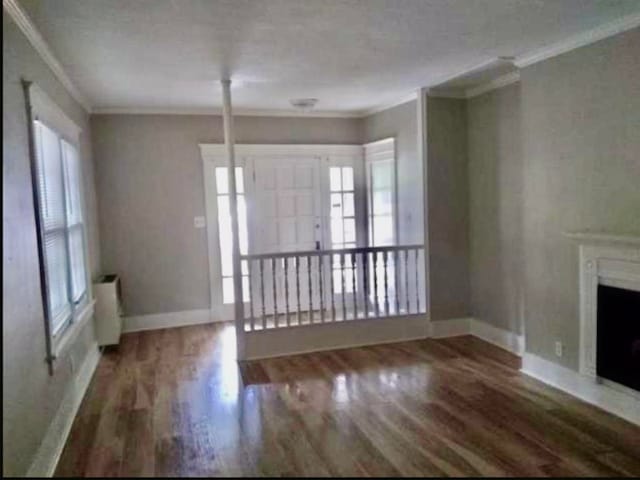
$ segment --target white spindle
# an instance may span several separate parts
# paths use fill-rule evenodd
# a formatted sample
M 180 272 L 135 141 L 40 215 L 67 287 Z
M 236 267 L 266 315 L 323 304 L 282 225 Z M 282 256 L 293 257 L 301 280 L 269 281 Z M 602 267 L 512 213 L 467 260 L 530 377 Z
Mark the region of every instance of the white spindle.
M 415 250 L 415 282 L 416 290 L 415 288 L 416 298 L 416 313 L 420 313 L 420 300 L 419 277 L 419 253 L 421 251 L 417 248 Z
M 288 280 L 289 272 L 288 261 L 288 257 L 284 257 L 284 276 L 285 298 L 285 314 L 286 326 L 289 327 L 290 325 L 290 319 L 289 296 L 289 287 Z
M 346 292 L 345 269 L 345 255 L 343 251 L 340 255 L 340 268 L 341 276 L 342 298 L 343 320 L 347 321 L 346 300 Z
M 311 271 L 312 267 L 311 256 L 307 255 L 307 262 L 308 284 L 308 313 L 309 323 L 312 324 L 313 322 L 313 314 L 312 281 L 312 273 Z
M 265 303 L 264 280 L 264 261 L 261 257 L 259 260 L 260 282 L 261 299 L 262 315 L 261 319 L 262 329 L 263 331 L 266 327 L 266 307 Z

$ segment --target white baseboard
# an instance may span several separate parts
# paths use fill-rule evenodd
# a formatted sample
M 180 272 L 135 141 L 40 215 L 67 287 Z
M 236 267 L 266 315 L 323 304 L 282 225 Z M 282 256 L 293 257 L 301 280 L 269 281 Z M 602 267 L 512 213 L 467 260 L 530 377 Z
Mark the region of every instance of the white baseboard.
M 127 333 L 141 331 L 202 324 L 211 323 L 222 320 L 217 319 L 211 315 L 210 309 L 199 309 L 185 311 L 150 314 L 124 317 L 123 333 Z
M 509 351 L 519 356 L 523 356 L 525 349 L 525 342 L 524 335 L 520 335 L 508 330 L 502 329 L 476 319 L 472 318 L 470 322 L 470 334 L 479 338 L 487 342 Z
M 77 374 L 65 394 L 52 422 L 49 427 L 29 469 L 26 477 L 51 477 L 54 473 L 76 415 L 86 391 L 100 359 L 100 352 L 96 342 L 90 348 Z
M 464 335 L 469 335 L 471 330 L 470 324 L 472 319 L 469 316 L 464 318 L 459 318 L 435 321 L 431 321 L 430 336 L 433 338 L 443 338 Z
M 533 354 L 525 353 L 522 360 L 522 372 L 543 382 L 566 392 L 586 402 L 597 406 L 608 412 L 618 416 L 637 425 L 640 425 L 640 400 L 632 395 L 622 392 L 602 384 L 598 384 L 595 380 Z

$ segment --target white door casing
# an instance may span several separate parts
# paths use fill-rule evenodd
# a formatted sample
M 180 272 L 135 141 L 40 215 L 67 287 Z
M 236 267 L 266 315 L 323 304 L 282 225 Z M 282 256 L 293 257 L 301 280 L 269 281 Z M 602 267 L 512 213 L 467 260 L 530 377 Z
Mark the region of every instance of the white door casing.
M 333 165 L 353 165 L 356 185 L 357 242 L 362 246 L 365 237 L 360 232 L 366 232 L 366 217 L 363 148 L 359 145 L 247 145 L 237 144 L 236 149 L 236 165 L 243 168 L 249 232 L 249 254 L 288 251 L 314 250 L 318 240 L 320 248 L 330 248 L 328 166 Z M 223 303 L 215 168 L 228 166 L 224 145 L 212 144 L 200 144 L 203 162 L 209 260 L 209 280 L 211 296 L 211 313 L 213 318 L 223 320 L 233 320 L 233 305 Z M 276 282 L 278 293 L 282 292 L 283 270 L 281 265 L 276 268 Z M 308 291 L 306 282 L 301 288 L 301 309 L 306 307 L 309 297 L 302 292 Z M 263 274 L 266 280 L 273 281 L 271 266 L 265 263 Z M 265 298 L 266 310 L 273 311 L 273 296 L 269 295 L 269 299 Z M 300 278 L 309 278 L 303 260 L 300 265 Z M 289 306 L 293 312 L 297 299 L 292 298 L 294 291 L 290 289 Z M 280 295 L 276 301 L 280 312 L 284 299 Z M 257 274 L 254 266 L 251 271 L 254 283 Z M 318 267 L 315 263 L 312 267 L 312 279 Z M 271 293 L 270 286 L 265 283 L 265 292 Z M 318 305 L 319 299 L 313 298 L 314 309 Z M 294 264 L 290 261 L 289 269 L 295 269 Z M 264 218 L 272 218 L 268 225 Z M 318 286 L 314 285 L 313 291 L 318 292 Z M 256 293 L 255 286 L 252 282 L 252 290 Z

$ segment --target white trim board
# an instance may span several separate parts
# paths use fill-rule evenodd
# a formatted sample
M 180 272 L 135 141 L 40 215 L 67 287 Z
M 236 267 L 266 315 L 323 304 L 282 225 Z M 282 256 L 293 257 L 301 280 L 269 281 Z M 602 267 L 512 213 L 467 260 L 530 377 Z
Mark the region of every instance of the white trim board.
M 213 107 L 94 107 L 92 111 L 93 115 L 198 115 L 221 116 L 223 115 L 222 109 Z M 304 111 L 284 109 L 261 109 L 233 108 L 233 117 L 242 116 L 267 117 L 322 118 L 362 118 L 364 113 L 356 111 L 336 111 L 320 110 Z
M 472 319 L 468 316 L 463 318 L 458 318 L 452 319 L 431 321 L 431 325 L 430 338 L 443 338 L 464 335 L 469 335 L 471 330 L 470 324 Z
M 90 103 L 72 81 L 65 71 L 49 45 L 26 13 L 19 4 L 17 0 L 3 0 L 3 8 L 26 37 L 32 46 L 40 56 L 46 65 L 50 68 L 54 75 L 61 83 L 72 97 L 83 106 L 88 113 L 91 113 L 92 107 Z
M 297 156 L 301 155 L 314 156 L 362 156 L 365 148 L 361 145 L 349 144 L 340 144 L 334 145 L 326 144 L 235 144 L 235 150 L 236 156 Z M 199 145 L 203 159 L 226 158 L 227 152 L 224 144 L 203 143 Z
M 431 322 L 431 338 L 444 338 L 465 335 L 472 335 L 496 346 L 520 356 L 524 355 L 524 347 L 525 345 L 524 336 L 504 329 L 499 328 L 471 317 L 458 318 Z
M 523 355 L 525 351 L 525 336 L 514 332 L 493 326 L 488 323 L 472 318 L 470 324 L 470 334 L 487 342 L 509 351 L 519 356 Z
M 204 324 L 225 321 L 223 320 L 214 318 L 211 314 L 211 310 L 207 309 L 197 309 L 195 310 L 181 311 L 129 316 L 124 317 L 123 322 L 123 333 L 128 333 L 140 331 L 179 327 Z
M 77 374 L 72 380 L 50 425 L 27 473 L 26 477 L 51 477 L 54 473 L 77 413 L 100 359 L 100 352 L 96 342 L 90 348 Z
M 523 357 L 521 372 L 570 394 L 588 403 L 598 406 L 604 410 L 640 426 L 640 400 L 632 395 L 621 392 L 606 385 L 596 383 L 593 379 L 567 368 L 533 354 L 525 353 Z

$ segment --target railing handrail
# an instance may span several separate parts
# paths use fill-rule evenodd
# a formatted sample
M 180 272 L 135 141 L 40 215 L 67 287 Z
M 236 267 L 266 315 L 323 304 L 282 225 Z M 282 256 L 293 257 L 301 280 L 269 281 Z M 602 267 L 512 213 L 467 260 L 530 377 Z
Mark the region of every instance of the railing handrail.
M 312 250 L 304 251 L 277 252 L 271 253 L 253 254 L 241 255 L 241 260 L 252 260 L 278 258 L 291 258 L 298 257 L 317 256 L 337 254 L 351 254 L 383 252 L 425 249 L 423 244 L 411 244 L 409 245 L 397 245 L 370 247 L 360 247 L 341 249 Z

